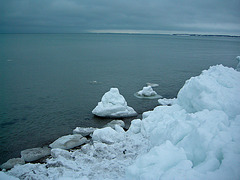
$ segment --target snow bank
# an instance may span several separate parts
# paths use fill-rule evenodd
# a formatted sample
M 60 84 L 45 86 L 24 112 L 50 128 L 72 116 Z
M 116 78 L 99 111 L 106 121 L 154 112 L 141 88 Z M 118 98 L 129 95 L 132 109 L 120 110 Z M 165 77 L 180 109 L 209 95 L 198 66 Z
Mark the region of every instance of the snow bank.
M 111 88 L 110 91 L 106 92 L 103 96 L 101 100 L 98 104 L 93 110 L 92 113 L 98 116 L 105 117 L 111 117 L 118 118 L 125 117 L 136 116 L 137 114 L 132 107 L 127 106 L 127 103 L 125 99 L 121 94 L 120 96 L 119 90 L 116 88 Z
M 208 71 L 203 71 L 200 76 L 194 77 L 187 81 L 184 86 L 179 92 L 176 100 L 172 106 L 160 106 L 155 108 L 152 112 L 148 112 L 144 117 L 141 124 L 141 133 L 150 140 L 150 152 L 138 156 L 137 160 L 127 169 L 127 179 L 184 179 L 239 179 L 240 175 L 240 118 L 240 100 L 239 96 L 240 88 L 240 73 L 231 68 L 224 67 L 221 65 L 210 67 Z
M 197 180 L 207 179 L 214 180 L 224 180 L 229 179 L 234 180 L 238 180 L 240 176 L 240 114 L 239 103 L 240 73 L 232 69 L 219 65 L 211 67 L 209 70 L 203 72 L 200 76 L 192 78 L 186 82 L 171 106 L 158 106 L 152 111 L 144 112 L 142 120 L 138 119 L 132 121 L 131 125 L 128 131 L 125 133 L 119 125 L 114 129 L 108 127 L 94 131 L 92 144 L 86 144 L 79 149 L 74 151 L 68 151 L 57 149 L 51 150 L 52 158 L 48 159 L 46 164 L 33 164 L 17 165 L 6 173 L 23 179 L 104 179 L 154 180 L 157 179 L 165 180 L 169 180 L 173 179 L 178 180 L 186 179 Z

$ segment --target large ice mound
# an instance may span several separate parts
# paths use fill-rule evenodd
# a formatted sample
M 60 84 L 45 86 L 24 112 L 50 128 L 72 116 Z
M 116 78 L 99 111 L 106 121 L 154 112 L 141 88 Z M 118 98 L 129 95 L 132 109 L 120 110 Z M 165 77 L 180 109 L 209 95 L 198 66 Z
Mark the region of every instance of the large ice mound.
M 150 140 L 150 150 L 145 154 L 139 155 L 136 161 L 128 168 L 126 173 L 127 179 L 137 180 L 138 179 L 146 180 L 151 179 L 159 179 L 163 180 L 168 179 L 223 179 L 232 179 L 237 180 L 240 176 L 240 105 L 240 73 L 231 68 L 220 65 L 211 67 L 207 70 L 203 71 L 201 75 L 188 80 L 178 94 L 177 99 L 174 101 L 172 106 L 160 106 L 155 108 L 152 112 L 148 112 L 144 117 L 141 124 L 141 133 Z
M 240 111 L 240 77 L 239 73 L 232 68 L 228 68 L 221 65 L 217 65 L 219 66 L 214 66 L 209 68 L 209 70 L 204 70 L 200 76 L 190 78 L 179 92 L 177 98 L 178 104 L 182 106 L 187 112 L 192 112 L 192 113 L 204 110 L 204 109 L 213 110 L 219 110 L 224 112 L 231 117 L 235 117 Z
M 128 106 L 127 107 L 127 103 L 124 97 L 120 94 L 118 89 L 116 88 L 111 88 L 110 91 L 106 92 L 103 96 L 101 100 L 98 104 L 93 110 L 92 113 L 98 116 L 105 117 L 111 117 L 118 118 L 125 117 L 136 116 L 137 114 L 133 108 Z

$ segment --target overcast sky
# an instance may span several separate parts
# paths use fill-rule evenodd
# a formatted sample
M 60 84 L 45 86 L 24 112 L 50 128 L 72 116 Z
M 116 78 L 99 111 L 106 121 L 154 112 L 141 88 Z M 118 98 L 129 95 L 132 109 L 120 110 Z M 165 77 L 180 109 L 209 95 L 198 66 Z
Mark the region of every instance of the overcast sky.
M 70 33 L 93 32 L 132 32 L 155 33 L 191 33 L 224 34 L 231 34 L 240 35 L 240 0 L 0 0 L 0 33 Z

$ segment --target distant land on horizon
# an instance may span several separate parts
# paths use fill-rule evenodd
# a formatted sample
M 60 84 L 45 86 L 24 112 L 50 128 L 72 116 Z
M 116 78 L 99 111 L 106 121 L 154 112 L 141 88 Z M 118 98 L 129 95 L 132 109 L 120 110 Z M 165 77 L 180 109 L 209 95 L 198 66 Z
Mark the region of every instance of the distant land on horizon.
M 54 33 L 51 32 L 47 33 L 0 33 L 1 34 L 123 34 L 140 35 L 165 35 L 182 36 L 198 36 L 215 37 L 240 37 L 240 35 L 230 35 L 224 34 L 226 35 L 222 34 L 200 34 L 184 33 L 145 33 L 135 32 L 137 33 L 133 32 L 87 32 L 71 33 L 56 33 L 58 32 Z

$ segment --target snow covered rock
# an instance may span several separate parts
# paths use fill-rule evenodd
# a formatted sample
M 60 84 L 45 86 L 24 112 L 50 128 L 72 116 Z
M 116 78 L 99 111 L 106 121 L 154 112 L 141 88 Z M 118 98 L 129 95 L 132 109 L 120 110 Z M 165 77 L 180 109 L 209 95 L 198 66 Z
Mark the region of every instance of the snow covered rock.
M 3 169 L 7 169 L 5 170 L 13 168 L 14 166 L 18 164 L 22 165 L 26 163 L 25 162 L 22 158 L 14 158 L 10 159 L 6 162 L 1 165 L 2 170 Z
M 108 144 L 111 144 L 115 142 L 120 141 L 123 137 L 122 133 L 119 133 L 110 127 L 106 127 L 104 128 L 95 130 L 92 137 L 93 141 L 96 141 Z
M 22 151 L 21 152 L 21 156 L 26 162 L 30 162 L 35 161 L 46 156 L 50 155 L 51 151 L 51 149 L 47 147 L 40 148 L 40 147 L 38 148 L 27 149 Z
M 239 71 L 240 71 L 240 56 L 237 56 L 236 58 L 238 62 L 237 67 L 236 65 L 236 70 Z
M 61 137 L 56 140 L 51 144 L 49 145 L 53 150 L 53 148 L 68 149 L 75 148 L 73 147 L 79 146 L 85 143 L 87 140 L 86 138 L 79 134 L 75 134 L 73 135 L 69 135 Z
M 116 88 L 111 88 L 110 91 L 106 92 L 103 96 L 101 100 L 98 104 L 93 110 L 92 113 L 95 115 L 102 117 L 111 117 L 118 118 L 125 117 L 136 116 L 137 114 L 132 107 L 127 106 L 127 103 L 123 96 L 119 94 L 119 90 Z
M 85 128 L 81 127 L 77 127 L 73 130 L 73 134 L 80 134 L 85 137 L 86 136 L 87 136 L 93 133 L 97 128 L 91 128 L 93 127 Z
M 148 87 L 143 87 L 143 89 L 134 94 L 136 97 L 141 98 L 146 98 L 150 99 L 161 98 L 161 96 L 156 93 L 152 88 L 151 86 L 146 86 Z
M 105 127 L 110 127 L 114 129 L 115 129 L 115 125 L 118 125 L 123 128 L 125 127 L 125 125 L 124 121 L 120 120 L 112 120 L 112 121 L 106 124 Z

